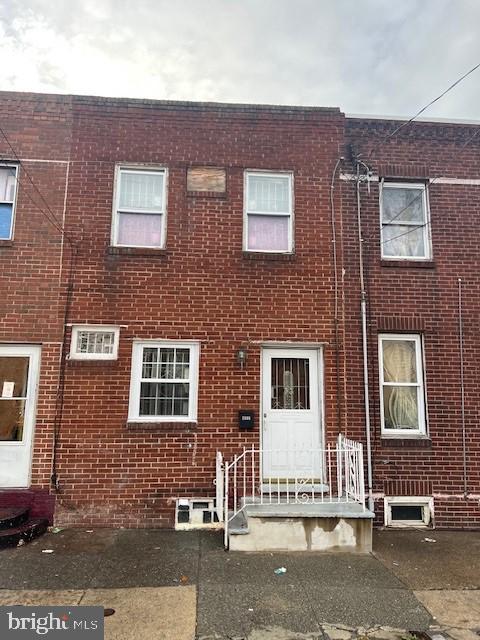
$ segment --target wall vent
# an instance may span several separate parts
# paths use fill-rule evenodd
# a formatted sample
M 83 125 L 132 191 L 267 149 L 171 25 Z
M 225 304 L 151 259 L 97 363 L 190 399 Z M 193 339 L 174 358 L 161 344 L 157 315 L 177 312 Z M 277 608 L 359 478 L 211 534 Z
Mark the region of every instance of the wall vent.
M 219 522 L 215 506 L 215 498 L 179 498 L 176 500 L 175 523 L 175 530 L 203 529 L 214 529 L 221 528 L 222 524 Z

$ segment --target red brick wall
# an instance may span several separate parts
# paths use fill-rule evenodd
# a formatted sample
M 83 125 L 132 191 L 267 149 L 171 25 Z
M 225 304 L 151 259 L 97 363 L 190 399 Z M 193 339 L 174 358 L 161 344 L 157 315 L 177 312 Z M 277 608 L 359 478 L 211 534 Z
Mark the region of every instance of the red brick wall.
M 355 183 L 336 179 L 334 192 L 339 278 L 339 344 L 335 344 L 330 184 L 333 169 L 341 151 L 347 158 L 341 170 L 352 171 L 351 156 L 360 152 L 378 176 L 479 178 L 478 140 L 464 146 L 473 133 L 472 126 L 421 124 L 406 128 L 387 143 L 375 145 L 395 126 L 391 122 L 347 119 L 336 110 L 204 105 L 4 93 L 0 95 L 0 114 L 5 130 L 56 217 L 62 220 L 67 180 L 66 229 L 79 246 L 69 323 L 104 323 L 122 325 L 119 358 L 111 362 L 67 361 L 63 421 L 59 432 L 57 522 L 72 525 L 171 526 L 174 497 L 213 495 L 214 455 L 218 448 L 228 457 L 259 439 L 260 343 L 268 341 L 324 342 L 325 417 L 327 441 L 332 442 L 339 430 L 364 440 L 364 421 Z M 479 527 L 480 476 L 476 363 L 479 359 L 478 217 L 480 190 L 478 186 L 434 184 L 429 188 L 432 217 L 433 259 L 428 266 L 385 265 L 380 261 L 378 183 L 372 183 L 370 196 L 362 186 L 362 205 L 369 318 L 369 357 L 376 506 L 381 524 L 383 495 L 433 492 L 437 526 Z M 0 264 L 3 281 L 0 321 L 0 342 L 42 342 L 42 361 L 31 487 L 48 492 L 66 291 L 71 253 L 59 234 L 46 220 L 47 206 L 21 173 L 15 242 L 0 244 Z M 198 339 L 201 344 L 198 419 L 197 427 L 127 428 L 132 339 Z M 409 331 L 424 333 L 430 441 L 389 443 L 380 437 L 376 335 L 381 331 Z M 109 251 L 115 164 L 142 163 L 166 166 L 169 172 L 167 245 L 164 252 Z M 289 260 L 250 259 L 242 254 L 243 174 L 246 168 L 293 171 L 295 200 L 295 256 Z M 458 339 L 457 278 L 463 279 L 468 496 L 463 495 Z M 186 170 L 194 164 L 226 168 L 228 189 L 224 197 L 186 194 Z M 238 431 L 237 410 L 254 409 L 257 425 L 253 434 Z M 237 348 L 248 344 L 248 364 L 242 372 L 234 360 Z M 0 138 L 1 158 L 13 160 L 11 152 Z
M 42 345 L 42 351 L 32 473 L 32 486 L 44 493 L 48 493 L 51 465 L 53 425 L 57 392 L 63 321 L 64 293 L 62 267 L 62 238 L 60 232 L 46 219 L 54 216 L 62 223 L 70 143 L 70 98 L 58 96 L 43 96 L 1 92 L 0 97 L 0 114 L 1 126 L 14 150 L 0 134 L 0 158 L 4 161 L 16 161 L 15 153 L 23 160 L 18 175 L 15 231 L 13 241 L 0 241 L 0 343 L 33 343 Z M 39 500 L 42 505 L 49 505 L 39 511 L 51 513 L 51 503 L 40 495 Z M 0 501 L 9 499 L 5 491 L 0 491 Z M 68 259 L 68 250 L 63 247 L 63 257 Z
M 181 495 L 199 496 L 214 495 L 215 451 L 220 448 L 228 457 L 246 444 L 259 442 L 258 416 L 260 381 L 260 342 L 270 340 L 329 342 L 325 350 L 326 421 L 331 439 L 336 436 L 336 380 L 333 338 L 332 255 L 329 196 L 331 175 L 343 137 L 343 116 L 336 110 L 292 110 L 249 107 L 181 106 L 75 98 L 67 228 L 80 236 L 80 250 L 70 322 L 127 325 L 121 331 L 119 359 L 110 363 L 68 362 L 59 466 L 61 494 L 57 503 L 57 521 L 66 524 L 145 526 L 172 525 L 172 499 Z M 198 423 L 196 428 L 126 429 L 133 338 L 196 339 L 201 342 Z M 115 163 L 152 163 L 169 168 L 167 250 L 156 255 L 109 253 Z M 243 176 L 245 168 L 294 171 L 296 255 L 290 260 L 247 259 L 242 252 Z M 225 198 L 186 195 L 186 169 L 194 164 L 227 168 L 227 192 Z M 256 416 L 256 430 L 250 434 L 238 432 L 237 410 L 254 409 Z M 248 344 L 248 363 L 242 372 L 236 363 L 234 354 L 241 344 Z
M 380 255 L 379 206 L 378 183 L 372 183 L 370 196 L 365 185 L 361 188 L 363 232 L 368 305 L 369 358 L 374 468 L 374 491 L 379 500 L 377 522 L 381 522 L 383 494 L 391 495 L 395 483 L 410 487 L 404 495 L 419 495 L 415 486 L 428 484 L 435 497 L 436 525 L 442 527 L 478 527 L 480 523 L 480 443 L 477 364 L 480 356 L 478 321 L 480 309 L 480 291 L 478 273 L 480 186 L 433 183 L 429 187 L 433 257 L 430 265 L 382 263 Z M 476 129 L 470 126 L 417 123 L 404 129 L 386 143 L 381 140 L 400 123 L 347 119 L 346 138 L 351 156 L 359 153 L 378 177 L 435 178 L 439 176 L 477 180 L 480 176 L 479 140 L 467 143 Z M 380 437 L 380 418 L 377 343 L 378 332 L 419 332 L 424 334 L 426 385 L 430 442 L 424 443 L 386 441 Z M 363 391 L 360 373 L 361 357 L 358 263 L 358 244 L 353 213 L 356 207 L 354 182 L 342 184 L 343 215 L 351 221 L 345 228 L 345 249 L 349 306 L 347 326 L 349 330 L 347 340 L 350 420 L 361 434 L 363 427 Z M 458 319 L 458 277 L 463 280 L 463 297 L 468 496 L 463 497 L 463 467 Z M 353 172 L 353 163 L 344 168 Z

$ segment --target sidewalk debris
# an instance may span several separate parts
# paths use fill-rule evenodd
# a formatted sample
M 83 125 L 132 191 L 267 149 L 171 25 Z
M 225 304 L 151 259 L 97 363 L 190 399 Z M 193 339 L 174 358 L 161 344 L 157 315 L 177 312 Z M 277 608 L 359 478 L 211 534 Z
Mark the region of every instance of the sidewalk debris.
M 183 584 L 187 584 L 189 580 L 188 576 L 184 575 L 181 575 L 180 579 L 180 583 Z
M 49 554 L 54 553 L 54 550 L 52 549 L 41 549 L 42 553 L 45 553 Z
M 50 533 L 57 534 L 64 530 L 63 528 L 55 526 L 51 527 L 49 527 L 48 530 Z
M 275 568 L 274 573 L 277 575 L 282 575 L 286 573 L 287 571 L 288 570 L 284 567 L 280 567 L 276 569 Z
M 436 543 L 436 539 L 426 537 L 425 539 L 424 537 L 424 541 L 432 543 Z

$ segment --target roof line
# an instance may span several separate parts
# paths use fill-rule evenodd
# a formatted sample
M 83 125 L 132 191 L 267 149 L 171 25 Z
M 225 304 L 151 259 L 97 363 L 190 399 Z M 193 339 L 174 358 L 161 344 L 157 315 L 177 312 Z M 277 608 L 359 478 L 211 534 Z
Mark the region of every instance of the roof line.
M 418 117 L 413 123 L 417 122 L 439 124 L 468 125 L 480 126 L 480 120 L 468 119 L 447 118 L 435 117 Z M 347 119 L 368 120 L 399 121 L 398 122 L 408 121 L 412 118 L 409 116 L 369 114 L 356 114 L 346 113 L 345 116 Z

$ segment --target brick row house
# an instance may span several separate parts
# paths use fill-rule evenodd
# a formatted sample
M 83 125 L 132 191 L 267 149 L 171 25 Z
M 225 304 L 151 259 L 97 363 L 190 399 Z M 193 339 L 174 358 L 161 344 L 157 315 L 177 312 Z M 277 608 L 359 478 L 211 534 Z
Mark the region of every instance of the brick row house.
M 480 202 L 479 141 L 475 124 L 415 123 L 388 137 L 401 123 L 382 119 L 345 117 L 338 109 L 174 102 L 0 93 L 0 258 L 3 290 L 0 323 L 0 506 L 29 506 L 32 512 L 64 526 L 224 527 L 232 549 L 309 548 L 370 548 L 372 518 L 378 525 L 473 528 L 480 526 L 479 430 L 476 397 L 478 266 L 475 218 Z

